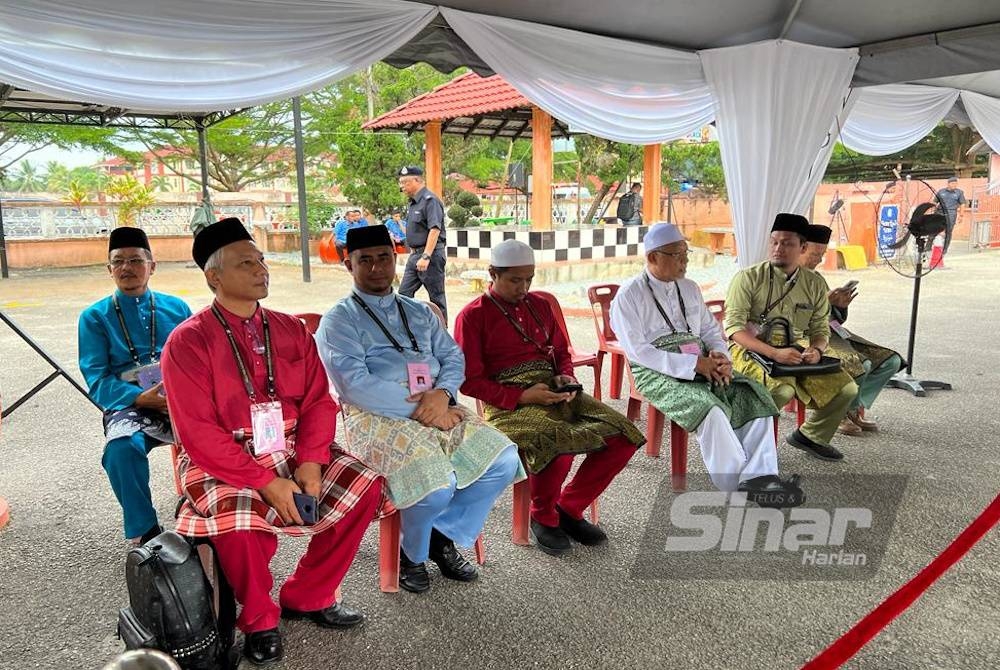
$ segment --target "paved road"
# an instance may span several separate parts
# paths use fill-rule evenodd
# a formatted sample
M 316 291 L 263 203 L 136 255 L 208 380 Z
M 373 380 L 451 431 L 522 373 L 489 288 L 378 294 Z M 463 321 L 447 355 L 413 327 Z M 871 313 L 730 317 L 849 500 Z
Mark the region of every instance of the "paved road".
M 441 668 L 458 666 L 488 668 L 798 668 L 934 557 L 996 494 L 1000 480 L 998 351 L 1000 274 L 996 252 L 954 257 L 950 269 L 925 280 L 916 361 L 917 375 L 953 382 L 956 390 L 919 399 L 901 391 L 886 391 L 874 410 L 883 428 L 879 434 L 838 439 L 848 458 L 840 465 L 816 461 L 784 446 L 779 451 L 784 472 L 799 472 L 818 499 L 831 492 L 825 475 L 902 475 L 906 489 L 891 481 L 870 496 L 874 508 L 888 503 L 897 492 L 901 500 L 881 565 L 866 579 L 831 580 L 794 578 L 780 568 L 768 569 L 768 579 L 747 579 L 768 557 L 751 551 L 740 566 L 718 574 L 727 557 L 714 553 L 697 554 L 682 569 L 648 542 L 647 530 L 661 527 L 676 496 L 663 490 L 670 461 L 638 455 L 602 499 L 602 522 L 611 537 L 610 545 L 558 559 L 510 543 L 510 495 L 502 497 L 486 528 L 488 562 L 478 583 L 467 586 L 435 578 L 431 593 L 386 595 L 377 590 L 377 537 L 373 526 L 343 587 L 348 601 L 368 613 L 366 625 L 348 633 L 325 632 L 300 622 L 285 625 L 287 656 L 283 669 L 344 667 Z M 0 438 L 0 492 L 13 506 L 13 523 L 0 534 L 0 668 L 98 668 L 120 649 L 114 633 L 116 611 L 126 600 L 122 574 L 124 552 L 117 507 L 98 462 L 102 445 L 98 413 L 62 381 L 54 383 L 6 420 Z M 995 530 L 919 601 L 851 662 L 852 669 L 995 668 L 1000 662 L 999 535 Z M 20 273 L 0 285 L 0 307 L 75 373 L 75 322 L 80 309 L 108 292 L 111 282 L 100 268 Z M 861 292 L 848 324 L 872 340 L 905 349 L 911 283 L 885 270 L 857 271 Z M 324 311 L 349 290 L 345 272 L 317 267 L 312 285 L 300 284 L 297 268 L 276 266 L 269 306 L 288 311 Z M 0 324 L 0 386 L 8 403 L 48 373 L 45 364 Z M 182 295 L 196 308 L 206 304 L 209 294 L 196 270 L 165 263 L 153 278 L 156 289 Z M 163 519 L 172 513 L 173 497 L 168 453 L 162 450 L 152 457 L 153 492 Z M 285 539 L 272 566 L 280 579 L 290 572 L 303 543 Z M 569 328 L 578 349 L 594 348 L 594 330 L 588 319 L 570 318 Z M 453 314 L 472 294 L 449 289 Z M 692 439 L 690 471 L 705 471 Z M 843 284 L 845 273 L 833 273 L 831 284 Z M 876 513 L 877 523 L 891 523 L 891 515 Z M 791 430 L 791 417 L 784 417 L 782 431 Z

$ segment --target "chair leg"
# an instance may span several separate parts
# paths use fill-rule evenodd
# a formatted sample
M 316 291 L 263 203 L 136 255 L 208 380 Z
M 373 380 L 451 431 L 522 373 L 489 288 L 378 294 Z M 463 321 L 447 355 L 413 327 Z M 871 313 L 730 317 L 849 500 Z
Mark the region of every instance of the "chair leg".
M 596 498 L 591 504 L 589 508 L 590 512 L 590 519 L 591 523 L 595 524 L 599 524 L 600 516 L 600 511 L 599 498 Z
M 596 363 L 591 366 L 594 372 L 594 383 L 593 396 L 595 399 L 600 401 L 602 398 L 602 386 L 601 381 L 603 362 L 602 356 L 599 352 L 597 356 Z
M 400 527 L 401 521 L 398 512 L 382 518 L 379 523 L 379 568 L 380 590 L 387 593 L 397 593 L 399 588 L 400 552 Z
M 637 420 L 640 413 L 642 401 L 634 397 L 630 397 L 627 403 L 626 416 L 629 420 L 633 422 Z
M 611 353 L 611 359 L 610 382 L 609 396 L 613 399 L 621 399 L 624 371 L 625 357 L 619 354 Z
M 646 435 L 647 441 L 645 449 L 646 456 L 657 458 L 660 456 L 660 452 L 663 436 L 665 415 L 650 402 L 647 408 L 647 428 Z
M 801 427 L 806 419 L 806 408 L 804 403 L 799 399 L 794 400 L 795 406 L 797 423 L 797 427 Z
M 530 490 L 527 479 L 513 484 L 512 540 L 514 544 L 525 546 L 530 544 L 529 520 L 530 514 Z
M 671 437 L 671 475 L 672 491 L 679 492 L 686 490 L 686 478 L 688 451 L 688 433 L 679 425 L 671 421 L 670 425 Z
M 774 416 L 773 421 L 773 430 L 776 444 L 778 443 L 779 431 L 779 421 L 780 415 L 778 416 Z
M 482 533 L 477 538 L 475 545 L 475 550 L 476 560 L 479 565 L 485 564 L 486 559 Z

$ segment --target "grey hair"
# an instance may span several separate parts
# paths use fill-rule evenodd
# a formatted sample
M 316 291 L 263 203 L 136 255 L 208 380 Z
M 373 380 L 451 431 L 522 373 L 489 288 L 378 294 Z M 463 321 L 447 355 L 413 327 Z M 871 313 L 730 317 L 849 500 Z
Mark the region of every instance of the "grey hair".
M 213 252 L 206 261 L 204 268 L 206 272 L 210 270 L 221 271 L 222 267 L 222 256 L 224 247 L 221 247 Z M 216 288 L 209 283 L 206 278 L 207 285 L 214 294 L 216 292 Z

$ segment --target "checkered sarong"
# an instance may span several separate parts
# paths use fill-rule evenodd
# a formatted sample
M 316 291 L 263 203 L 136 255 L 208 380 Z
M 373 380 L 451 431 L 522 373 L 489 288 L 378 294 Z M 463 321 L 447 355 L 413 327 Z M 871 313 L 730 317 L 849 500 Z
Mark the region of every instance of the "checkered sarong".
M 217 480 L 192 462 L 182 447 L 177 467 L 186 499 L 179 510 L 176 522 L 176 532 L 189 537 L 208 537 L 235 531 L 255 530 L 297 536 L 309 536 L 330 529 L 353 508 L 380 476 L 355 458 L 345 453 L 335 443 L 331 445 L 331 463 L 323 470 L 318 522 L 309 526 L 286 526 L 275 509 L 266 503 L 256 489 L 248 488 L 237 488 Z M 286 450 L 255 457 L 256 462 L 281 477 L 291 478 L 294 468 L 294 435 L 286 436 Z

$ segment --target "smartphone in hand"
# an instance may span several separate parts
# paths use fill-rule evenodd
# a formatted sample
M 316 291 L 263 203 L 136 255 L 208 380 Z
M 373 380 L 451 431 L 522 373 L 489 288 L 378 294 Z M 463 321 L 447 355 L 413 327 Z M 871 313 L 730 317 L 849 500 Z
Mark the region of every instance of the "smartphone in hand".
M 300 493 L 293 493 L 293 497 L 296 508 L 302 520 L 304 525 L 312 525 L 316 523 L 318 519 L 318 501 L 316 497 L 311 495 Z
M 842 288 L 848 291 L 852 291 L 859 285 L 859 281 L 855 279 L 852 279 L 845 284 Z
M 574 384 L 567 384 L 563 386 L 555 388 L 552 392 L 559 393 L 577 393 L 583 391 L 583 385 L 578 383 Z

